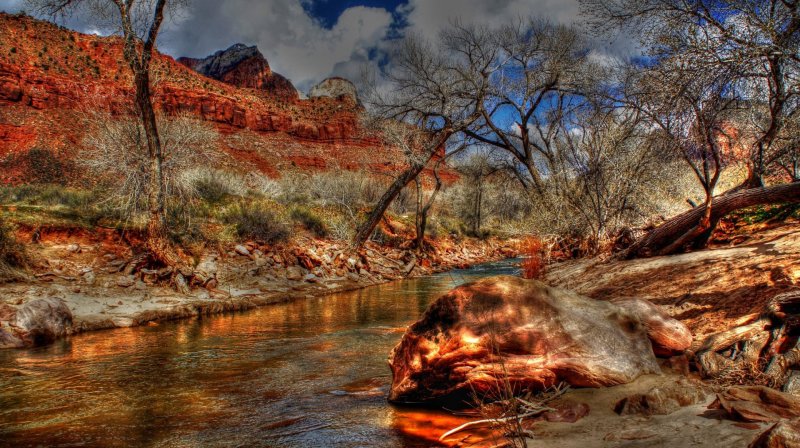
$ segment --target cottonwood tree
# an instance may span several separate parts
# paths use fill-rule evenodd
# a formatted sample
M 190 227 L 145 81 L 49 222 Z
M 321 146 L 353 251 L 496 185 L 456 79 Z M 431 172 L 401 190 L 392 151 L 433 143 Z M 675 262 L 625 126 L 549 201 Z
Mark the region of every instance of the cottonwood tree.
M 555 200 L 567 206 L 573 228 L 578 226 L 581 232 L 588 232 L 589 249 L 595 253 L 602 248 L 602 244 L 624 227 L 631 226 L 650 215 L 657 210 L 657 196 L 663 195 L 668 180 L 669 160 L 661 151 L 661 141 L 651 130 L 648 123 L 638 112 L 628 109 L 603 109 L 591 110 L 561 124 L 563 138 L 558 141 L 557 162 L 551 175 L 550 189 Z
M 654 132 L 663 139 L 666 149 L 674 153 L 689 166 L 704 191 L 703 213 L 696 225 L 679 235 L 665 247 L 654 247 L 648 248 L 657 254 L 670 254 L 679 250 L 688 243 L 693 243 L 698 247 L 704 246 L 716 224 L 711 218 L 716 187 L 730 156 L 730 150 L 740 143 L 740 135 L 727 124 L 744 102 L 735 96 L 735 90 L 732 86 L 732 77 L 726 72 L 702 70 L 693 58 L 682 55 L 673 55 L 654 66 L 637 68 L 630 71 L 621 102 L 644 116 L 655 128 Z
M 749 148 L 749 175 L 741 187 L 721 197 L 707 198 L 705 203 L 668 221 L 632 246 L 623 255 L 628 256 L 675 252 L 685 244 L 704 245 L 720 217 L 738 208 L 761 204 L 800 201 L 800 185 L 776 185 L 764 188 L 764 177 L 791 148 L 784 139 L 786 124 L 798 115 L 798 88 L 800 29 L 798 2 L 781 0 L 741 0 L 725 1 L 695 0 L 584 0 L 583 4 L 593 26 L 600 31 L 617 30 L 638 31 L 646 51 L 645 72 L 659 66 L 680 68 L 684 80 L 699 79 L 712 88 L 702 106 L 722 111 L 725 101 L 735 100 L 736 113 L 729 115 L 712 113 L 717 119 L 708 120 L 705 113 L 693 112 L 696 117 L 693 133 L 707 141 L 707 148 L 724 133 L 725 123 L 739 135 L 741 145 Z M 703 168 L 701 177 L 713 181 L 718 163 L 715 159 L 707 176 Z M 661 75 L 667 80 L 667 70 L 662 70 Z M 704 160 L 700 155 L 688 160 Z M 704 187 L 714 186 L 714 182 L 707 182 Z
M 441 46 L 437 47 L 415 35 L 405 38 L 394 51 L 391 65 L 384 75 L 387 82 L 386 88 L 380 87 L 374 80 L 366 85 L 364 102 L 372 118 L 370 126 L 387 145 L 403 152 L 405 167 L 394 179 L 357 230 L 352 245 L 357 248 L 367 241 L 392 202 L 408 184 L 415 180 L 436 157 L 444 156 L 451 137 L 464 130 L 479 117 L 479 106 L 489 86 L 489 80 L 496 67 L 496 50 L 485 43 L 490 37 L 488 30 L 475 27 L 466 27 L 458 25 L 446 30 L 441 37 Z
M 490 183 L 490 177 L 504 169 L 504 165 L 497 160 L 492 154 L 492 150 L 483 146 L 473 151 L 457 164 L 456 169 L 461 176 L 466 189 L 464 199 L 464 206 L 461 211 L 472 235 L 480 236 L 483 222 L 486 217 L 484 212 L 485 204 L 484 198 L 487 188 L 495 188 Z
M 763 178 L 772 164 L 787 148 L 776 144 L 783 128 L 798 112 L 800 89 L 798 82 L 800 71 L 800 2 L 788 0 L 583 0 L 585 10 L 595 28 L 599 30 L 620 29 L 638 32 L 650 57 L 658 58 L 679 55 L 690 56 L 697 69 L 708 72 L 726 72 L 738 80 L 731 85 L 750 102 L 750 114 L 748 127 L 739 130 L 750 135 L 750 174 L 744 187 L 763 186 Z
M 135 219 L 143 213 L 149 213 L 148 194 L 152 174 L 144 129 L 140 120 L 129 117 L 112 117 L 95 111 L 90 120 L 92 131 L 87 134 L 78 164 L 88 169 L 99 183 L 109 185 L 109 196 L 105 199 L 111 206 L 119 210 L 125 219 Z M 194 117 L 180 115 L 175 117 L 159 116 L 157 120 L 162 148 L 162 172 L 164 176 L 165 206 L 174 208 L 187 204 L 196 198 L 198 181 L 206 174 L 198 168 L 210 166 L 217 159 L 216 144 L 218 137 L 216 130 L 210 125 Z
M 77 13 L 82 14 L 121 35 L 123 40 L 123 56 L 133 76 L 135 95 L 135 107 L 144 132 L 149 161 L 148 192 L 148 202 L 147 247 L 153 260 L 176 269 L 176 285 L 186 284 L 181 272 L 190 273 L 168 240 L 166 212 L 166 185 L 163 167 L 163 150 L 152 100 L 151 83 L 151 69 L 153 57 L 156 52 L 156 43 L 165 15 L 184 5 L 187 0 L 27 0 L 28 4 L 38 13 L 58 18 Z
M 557 123 L 584 105 L 584 98 L 581 93 L 594 65 L 589 62 L 587 44 L 577 29 L 534 18 L 530 18 L 492 30 L 493 39 L 479 41 L 497 53 L 500 63 L 493 75 L 490 89 L 478 106 L 480 117 L 465 132 L 473 141 L 506 152 L 517 166 L 512 170 L 526 189 L 543 195 L 549 166 L 555 163 L 556 152 L 555 143 L 562 129 Z

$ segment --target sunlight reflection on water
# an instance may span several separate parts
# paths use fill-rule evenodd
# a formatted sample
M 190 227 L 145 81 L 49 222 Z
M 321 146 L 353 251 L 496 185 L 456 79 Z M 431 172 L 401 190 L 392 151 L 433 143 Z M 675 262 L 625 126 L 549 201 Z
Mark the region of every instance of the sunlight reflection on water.
M 398 342 L 404 328 L 418 318 L 433 298 L 458 284 L 489 275 L 516 273 L 515 263 L 511 260 L 430 277 L 393 283 L 347 293 L 277 305 L 241 313 L 142 327 L 87 333 L 40 349 L 0 351 L 0 446 L 157 446 L 180 447 L 205 446 L 254 446 L 287 447 L 326 446 L 349 447 L 372 446 L 414 447 L 433 446 L 439 434 L 464 421 L 442 412 L 392 407 L 385 402 L 391 377 L 386 362 L 389 351 Z

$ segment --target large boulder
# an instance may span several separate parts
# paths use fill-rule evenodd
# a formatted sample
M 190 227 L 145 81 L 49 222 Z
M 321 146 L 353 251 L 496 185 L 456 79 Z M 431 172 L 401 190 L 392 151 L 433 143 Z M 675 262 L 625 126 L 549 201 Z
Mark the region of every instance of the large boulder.
M 50 344 L 57 339 L 68 335 L 71 329 L 73 317 L 70 310 L 64 301 L 58 298 L 41 298 L 26 303 L 15 309 L 5 304 L 0 311 L 0 348 L 18 348 Z
M 460 403 L 474 394 L 493 393 L 499 384 L 507 384 L 515 390 L 541 390 L 563 381 L 574 386 L 597 387 L 628 383 L 643 374 L 656 373 L 659 369 L 648 334 L 648 328 L 636 314 L 621 306 L 584 297 L 567 290 L 550 287 L 538 281 L 500 275 L 460 286 L 433 302 L 421 319 L 410 327 L 390 355 L 389 362 L 393 375 L 389 401 L 405 403 L 440 402 Z M 674 322 L 662 315 L 665 328 L 659 327 L 653 320 L 651 332 L 669 340 L 682 338 L 668 333 Z

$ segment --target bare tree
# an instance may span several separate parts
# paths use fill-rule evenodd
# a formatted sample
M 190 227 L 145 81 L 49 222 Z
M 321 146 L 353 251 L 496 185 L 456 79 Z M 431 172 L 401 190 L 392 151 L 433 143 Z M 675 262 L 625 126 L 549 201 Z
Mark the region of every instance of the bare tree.
M 382 88 L 373 80 L 366 89 L 365 102 L 372 118 L 369 125 L 388 146 L 401 149 L 405 156 L 406 166 L 390 185 L 359 227 L 352 244 L 357 248 L 367 241 L 389 206 L 407 184 L 415 180 L 428 164 L 438 156 L 445 156 L 450 138 L 465 129 L 479 117 L 478 107 L 486 93 L 491 75 L 496 68 L 496 51 L 484 43 L 490 39 L 488 30 L 457 25 L 442 34 L 442 48 L 435 48 L 428 42 L 413 36 L 404 39 L 394 53 L 391 67 L 385 75 L 389 88 Z
M 434 188 L 426 200 L 424 200 L 424 188 L 423 181 L 419 176 L 415 179 L 416 193 L 415 230 L 415 236 L 414 247 L 418 250 L 423 251 L 425 242 L 425 235 L 427 228 L 427 224 L 430 211 L 441 189 L 443 184 L 439 173 L 439 169 L 444 158 L 436 162 L 432 170 L 432 175 L 434 179 Z
M 670 181 L 670 157 L 662 152 L 661 138 L 650 130 L 650 124 L 638 112 L 628 109 L 594 109 L 562 123 L 564 137 L 557 142 L 557 161 L 548 185 L 552 193 L 552 200 L 567 205 L 573 230 L 588 234 L 589 249 L 597 253 L 602 247 L 602 243 L 623 228 L 634 225 L 657 211 L 657 196 L 663 196 Z
M 632 70 L 621 101 L 645 116 L 655 127 L 667 146 L 689 166 L 704 190 L 703 214 L 696 226 L 679 235 L 668 246 L 647 249 L 660 254 L 668 254 L 676 252 L 690 242 L 702 248 L 716 225 L 711 218 L 715 190 L 726 163 L 726 149 L 737 145 L 739 136 L 726 125 L 742 102 L 732 94 L 736 89 L 731 89 L 732 79 L 726 72 L 707 72 L 694 58 L 675 55 L 654 66 Z
M 152 101 L 151 84 L 151 63 L 156 50 L 156 43 L 167 8 L 174 10 L 183 4 L 184 0 L 26 0 L 39 13 L 55 17 L 62 17 L 76 12 L 84 13 L 120 34 L 123 40 L 123 55 L 134 77 L 135 107 L 142 124 L 149 158 L 148 197 L 149 216 L 147 230 L 147 245 L 151 256 L 154 260 L 176 268 L 177 285 L 185 284 L 181 272 L 189 272 L 168 241 L 165 203 L 166 189 L 163 168 L 163 149 Z
M 469 231 L 475 236 L 480 236 L 482 225 L 487 216 L 484 210 L 486 206 L 484 198 L 490 178 L 505 167 L 493 156 L 492 149 L 487 147 L 482 147 L 471 152 L 456 165 L 456 169 L 461 176 L 466 188 L 462 211 L 463 217 L 469 226 Z
M 527 189 L 542 193 L 548 173 L 547 165 L 554 163 L 556 149 L 554 145 L 562 129 L 557 123 L 583 105 L 584 99 L 579 92 L 591 66 L 587 59 L 588 51 L 586 43 L 575 28 L 553 24 L 537 18 L 530 18 L 492 30 L 493 39 L 480 42 L 498 51 L 500 65 L 493 75 L 491 88 L 479 106 L 480 118 L 465 132 L 471 139 L 479 143 L 507 152 L 515 166 L 512 170 Z
M 119 209 L 126 219 L 134 219 L 149 212 L 148 194 L 152 174 L 145 135 L 141 121 L 128 117 L 114 118 L 97 112 L 90 121 L 94 130 L 88 133 L 78 163 L 87 168 L 99 182 L 110 186 L 107 201 L 115 208 Z M 212 164 L 216 157 L 217 131 L 210 125 L 190 116 L 165 117 L 159 116 L 157 121 L 160 133 L 163 156 L 162 163 L 162 173 L 164 177 L 164 199 L 166 207 L 186 204 L 196 197 L 197 180 L 206 174 L 198 169 Z
M 750 134 L 750 174 L 744 187 L 762 186 L 767 168 L 781 156 L 784 148 L 775 144 L 787 122 L 798 114 L 800 87 L 797 80 L 800 75 L 800 2 L 781 0 L 729 0 L 720 2 L 708 0 L 583 0 L 585 11 L 597 30 L 619 29 L 639 30 L 643 41 L 651 56 L 658 58 L 678 54 L 691 55 L 697 68 L 710 72 L 724 72 L 735 74 L 738 82 L 732 84 L 752 105 L 748 129 L 742 129 Z

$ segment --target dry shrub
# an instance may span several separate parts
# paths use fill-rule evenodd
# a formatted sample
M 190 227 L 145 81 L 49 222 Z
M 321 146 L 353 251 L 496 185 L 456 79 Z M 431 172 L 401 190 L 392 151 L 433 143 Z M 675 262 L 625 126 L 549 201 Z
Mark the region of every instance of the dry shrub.
M 20 272 L 28 266 L 28 257 L 24 245 L 18 242 L 13 236 L 11 227 L 6 224 L 0 216 L 0 282 L 12 281 L 18 279 L 22 276 Z
M 541 239 L 534 237 L 527 237 L 521 244 L 520 251 L 525 257 L 521 265 L 522 269 L 522 277 L 526 279 L 535 279 L 540 278 L 544 275 L 546 266 L 545 257 L 545 246 Z
M 143 127 L 135 117 L 115 118 L 100 114 L 91 117 L 95 130 L 87 134 L 79 164 L 90 171 L 97 181 L 106 185 L 108 196 L 105 201 L 111 206 L 123 212 L 126 217 L 132 218 L 147 212 L 151 180 L 150 159 Z M 161 140 L 163 156 L 162 169 L 164 180 L 163 187 L 167 206 L 188 204 L 199 195 L 196 189 L 197 173 L 201 173 L 197 168 L 211 165 L 219 157 L 216 149 L 217 131 L 211 126 L 190 116 L 179 115 L 170 117 L 158 116 L 159 136 Z
M 242 239 L 251 240 L 271 244 L 287 240 L 290 235 L 290 230 L 284 221 L 271 211 L 264 208 L 258 204 L 244 203 L 236 205 L 229 209 L 223 218 L 223 221 L 234 226 L 237 236 Z

